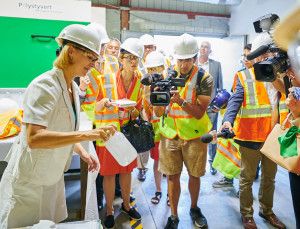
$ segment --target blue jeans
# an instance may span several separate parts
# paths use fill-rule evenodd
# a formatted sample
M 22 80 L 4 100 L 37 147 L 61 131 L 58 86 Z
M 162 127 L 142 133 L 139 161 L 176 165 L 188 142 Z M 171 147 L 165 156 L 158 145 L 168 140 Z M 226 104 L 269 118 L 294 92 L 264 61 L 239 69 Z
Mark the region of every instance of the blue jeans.
M 218 115 L 219 114 L 212 111 L 209 109 L 208 108 L 207 113 L 212 124 L 213 125 L 212 130 L 216 130 L 217 132 Z M 208 152 L 209 158 L 208 160 L 210 164 L 212 164 L 216 154 L 217 144 L 213 144 L 209 143 L 208 146 Z

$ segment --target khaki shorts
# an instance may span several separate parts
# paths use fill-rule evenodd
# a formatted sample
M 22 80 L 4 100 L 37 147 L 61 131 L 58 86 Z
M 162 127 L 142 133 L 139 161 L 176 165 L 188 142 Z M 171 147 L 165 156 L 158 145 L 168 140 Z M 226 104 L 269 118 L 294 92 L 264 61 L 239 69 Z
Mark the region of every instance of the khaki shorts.
M 159 148 L 159 171 L 167 175 L 171 175 L 180 174 L 182 170 L 183 166 L 183 161 L 185 165 L 189 174 L 195 177 L 200 177 L 205 175 L 205 171 L 207 155 L 207 144 L 201 142 L 200 138 L 194 140 L 186 141 L 181 139 L 177 136 L 173 139 L 168 139 L 161 135 L 161 140 Z

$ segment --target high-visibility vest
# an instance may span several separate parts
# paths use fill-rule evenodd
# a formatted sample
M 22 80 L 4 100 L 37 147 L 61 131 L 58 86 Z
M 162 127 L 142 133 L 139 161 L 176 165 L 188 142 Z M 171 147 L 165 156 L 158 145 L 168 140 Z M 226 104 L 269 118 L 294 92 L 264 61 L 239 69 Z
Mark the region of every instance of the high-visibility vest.
M 116 80 L 120 73 L 121 69 L 120 69 L 117 74 L 112 73 L 110 74 L 104 74 L 100 79 L 100 87 L 99 94 L 101 94 L 103 98 L 109 98 L 113 100 L 118 100 L 118 96 Z M 119 108 L 116 106 L 110 106 L 112 107 L 102 109 L 104 110 L 99 112 L 95 111 L 95 120 L 96 128 L 110 124 L 115 124 L 120 132 Z M 140 81 L 140 77 L 136 71 L 134 76 L 138 78 L 135 85 L 133 92 L 129 100 L 138 102 L 142 99 L 143 87 Z M 130 115 L 129 111 L 125 109 L 123 119 L 123 124 L 128 123 L 130 119 Z M 96 143 L 97 146 L 103 146 L 106 145 L 100 141 L 102 140 L 97 140 Z
M 269 100 L 268 94 L 263 83 L 255 80 L 255 76 L 253 67 L 237 73 L 240 81 L 244 89 L 244 100 L 241 107 L 236 119 L 237 124 L 236 129 L 236 139 L 243 141 L 247 141 L 264 142 L 271 131 L 271 106 Z M 284 103 L 285 97 L 284 95 L 281 95 L 279 109 L 281 109 L 280 114 L 280 123 L 286 116 L 288 111 Z
M 96 99 L 98 95 L 99 90 L 99 86 L 101 74 L 97 69 L 93 68 L 92 68 L 90 72 L 86 75 L 88 75 L 91 82 L 90 83 L 87 88 L 86 92 L 86 96 L 84 101 L 81 105 L 82 108 L 86 113 L 90 120 L 94 122 L 94 112 Z M 119 69 L 118 61 L 116 57 L 110 55 L 104 54 L 106 55 L 103 55 L 104 60 L 103 67 L 103 73 L 105 74 L 116 73 Z
M 13 110 L 5 112 L 1 114 L 0 115 L 0 139 L 3 138 L 10 137 L 17 134 L 21 131 L 23 114 L 23 110 L 16 109 L 18 110 Z
M 144 65 L 145 65 L 145 58 L 141 59 L 140 60 L 138 66 L 138 71 L 140 72 L 141 76 L 141 77 L 145 76 L 145 75 L 147 72 L 147 70 Z
M 239 150 L 239 144 L 235 143 L 233 139 L 224 139 L 220 138 L 218 141 L 217 150 L 217 152 L 213 162 L 212 166 L 228 178 L 230 179 L 239 177 L 241 166 L 241 156 Z
M 159 124 L 160 132 L 163 136 L 169 139 L 174 139 L 178 134 L 178 137 L 184 140 L 191 140 L 199 138 L 204 134 L 211 130 L 212 125 L 206 112 L 200 120 L 198 120 L 184 111 L 178 104 L 174 103 L 168 112 L 168 116 L 163 119 L 162 116 Z M 180 96 L 190 103 L 195 104 L 197 99 L 196 96 L 197 81 L 198 71 L 198 66 L 194 65 L 190 78 L 186 81 L 185 86 L 180 89 L 179 92 Z M 206 73 L 202 78 L 201 82 L 210 75 Z M 176 71 L 177 66 L 173 67 Z M 162 124 L 164 120 L 164 126 Z

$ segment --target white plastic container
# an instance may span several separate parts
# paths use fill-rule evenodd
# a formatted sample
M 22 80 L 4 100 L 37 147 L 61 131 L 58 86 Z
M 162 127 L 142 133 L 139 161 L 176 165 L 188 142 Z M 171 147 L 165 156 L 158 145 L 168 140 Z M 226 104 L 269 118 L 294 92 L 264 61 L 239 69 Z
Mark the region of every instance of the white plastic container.
M 128 165 L 137 158 L 137 152 L 136 150 L 124 135 L 124 134 L 120 132 L 116 132 L 114 135 L 109 138 L 105 145 L 107 149 L 119 164 L 124 167 Z

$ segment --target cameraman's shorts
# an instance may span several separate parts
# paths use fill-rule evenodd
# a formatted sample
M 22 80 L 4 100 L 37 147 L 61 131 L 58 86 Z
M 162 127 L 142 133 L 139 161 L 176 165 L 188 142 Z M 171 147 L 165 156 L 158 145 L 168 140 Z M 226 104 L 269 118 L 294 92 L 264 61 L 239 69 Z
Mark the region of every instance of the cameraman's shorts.
M 159 150 L 159 171 L 167 175 L 171 175 L 180 174 L 182 170 L 184 162 L 186 167 L 189 174 L 195 177 L 200 177 L 205 175 L 205 171 L 207 154 L 207 144 L 201 142 L 200 138 L 198 139 L 187 141 L 181 139 L 177 136 L 173 139 L 168 139 L 161 135 L 161 140 Z

